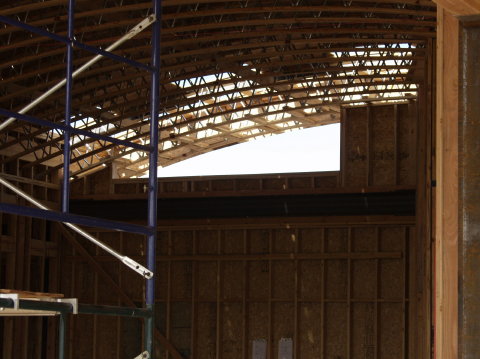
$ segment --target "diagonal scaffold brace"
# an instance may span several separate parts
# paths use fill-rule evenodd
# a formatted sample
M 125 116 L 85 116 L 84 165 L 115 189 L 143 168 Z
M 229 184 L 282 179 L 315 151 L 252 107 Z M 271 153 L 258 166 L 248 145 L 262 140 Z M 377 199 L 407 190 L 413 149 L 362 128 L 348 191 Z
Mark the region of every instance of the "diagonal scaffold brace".
M 63 224 L 82 236 L 88 240 L 101 248 L 113 256 L 118 259 L 127 266 L 147 279 L 153 278 L 153 272 L 148 269 L 132 259 L 117 252 L 94 237 L 74 224 L 63 222 Z M 36 200 L 28 194 L 24 192 L 0 176 L 0 183 L 18 195 L 37 207 L 44 210 L 52 210 Z
M 131 29 L 123 36 L 108 47 L 105 51 L 110 52 L 114 50 L 128 40 L 134 37 L 154 23 L 156 19 L 154 15 L 150 15 Z M 66 84 L 67 79 L 63 79 L 33 101 L 18 111 L 19 114 L 24 114 L 39 104 L 52 94 L 61 88 Z M 74 78 L 86 70 L 101 59 L 104 55 L 97 55 L 73 72 L 72 78 Z M 16 117 L 11 117 L 0 124 L 0 131 L 2 130 L 15 121 Z

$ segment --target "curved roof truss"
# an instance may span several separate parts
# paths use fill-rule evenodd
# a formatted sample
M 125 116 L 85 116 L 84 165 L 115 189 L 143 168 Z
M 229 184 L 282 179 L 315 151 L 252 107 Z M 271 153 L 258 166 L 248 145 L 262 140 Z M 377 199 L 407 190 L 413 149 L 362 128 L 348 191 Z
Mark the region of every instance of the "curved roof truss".
M 371 102 L 402 101 L 416 97 L 425 78 L 428 44 L 435 35 L 435 5 L 429 0 L 382 1 L 346 0 L 256 0 L 163 0 L 161 49 L 160 141 L 159 164 L 166 165 L 210 151 L 256 138 L 298 129 L 339 122 L 340 107 Z M 73 90 L 72 126 L 144 145 L 148 144 L 149 96 L 149 77 L 146 71 L 104 58 L 76 77 Z M 16 112 L 65 77 L 65 45 L 6 24 L 0 26 L 0 107 Z M 107 0 L 99 1 L 77 0 L 75 26 L 77 39 L 91 46 L 106 48 L 150 14 L 150 1 L 134 0 Z M 58 130 L 17 121 L 0 131 L 0 154 L 4 155 L 3 162 L 24 159 L 26 168 L 41 164 L 48 164 L 51 172 L 61 168 L 63 138 Z M 149 170 L 144 152 L 78 134 L 72 136 L 72 176 L 81 176 L 114 161 L 122 177 L 140 176 Z M 29 1 L 0 5 L 0 14 L 61 35 L 66 35 L 67 0 Z M 115 54 L 149 65 L 151 29 L 147 29 L 114 50 Z M 61 124 L 64 119 L 64 92 L 59 90 L 27 114 Z M 73 64 L 77 69 L 93 57 L 87 51 L 76 48 Z

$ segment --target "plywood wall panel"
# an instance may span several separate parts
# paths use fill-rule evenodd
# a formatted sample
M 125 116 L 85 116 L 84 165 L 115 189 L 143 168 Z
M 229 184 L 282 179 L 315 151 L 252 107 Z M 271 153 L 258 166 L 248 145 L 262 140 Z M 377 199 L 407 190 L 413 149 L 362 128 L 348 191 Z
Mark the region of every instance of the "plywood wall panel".
M 403 260 L 399 259 L 381 259 L 379 264 L 380 280 L 380 297 L 384 299 L 391 299 L 402 300 L 403 296 L 405 283 L 403 265 Z
M 274 299 L 283 300 L 293 300 L 294 295 L 295 291 L 295 263 L 292 261 L 275 261 L 272 265 L 272 294 Z
M 348 249 L 347 238 L 348 234 L 346 228 L 327 228 L 325 234 L 325 252 L 330 253 L 334 253 L 341 252 L 345 253 Z
M 171 264 L 172 276 L 172 282 L 176 284 L 172 288 L 172 299 L 180 301 L 184 300 L 188 300 L 191 298 L 192 290 L 192 263 L 184 261 L 186 262 L 175 262 Z
M 268 261 L 252 261 L 248 263 L 248 298 L 254 299 L 263 298 L 268 298 L 269 288 L 269 266 Z
M 192 254 L 193 244 L 193 231 L 174 231 L 172 235 L 171 241 L 172 253 L 176 255 L 187 255 Z
M 107 286 L 110 290 L 97 290 L 96 301 L 97 303 L 101 303 L 107 305 L 117 306 L 124 303 L 120 303 L 116 295 L 112 295 L 111 288 L 108 284 Z M 113 278 L 119 278 L 120 267 L 121 263 L 117 262 L 107 262 L 102 264 L 102 268 Z M 97 281 L 101 281 L 97 275 Z M 138 278 L 136 281 L 138 282 Z
M 377 269 L 377 265 L 376 260 L 352 260 L 352 292 L 353 298 L 358 299 L 371 299 L 376 297 L 377 275 L 376 277 Z
M 377 228 L 373 227 L 359 227 L 352 230 L 351 246 L 353 252 L 377 252 L 378 233 Z
M 222 349 L 220 354 L 220 358 L 242 359 L 242 341 L 239 339 L 242 338 L 242 326 L 238 324 L 242 323 L 243 317 L 243 309 L 241 303 L 226 303 L 223 305 L 222 322 L 222 333 L 221 337 L 222 343 Z
M 234 262 L 225 262 L 223 269 L 223 274 L 222 278 L 223 282 L 222 286 L 223 288 L 223 298 L 227 300 L 234 300 L 241 301 L 245 289 L 244 284 L 244 264 L 238 260 Z
M 95 316 L 95 327 L 96 331 L 95 340 L 97 344 L 95 347 L 96 358 L 117 358 L 117 347 L 116 343 L 118 342 L 119 318 L 118 317 L 102 316 Z M 104 345 L 100 344 L 104 342 Z
M 234 190 L 234 181 L 231 179 L 223 179 L 219 180 L 213 180 L 211 183 L 212 191 L 230 191 Z
M 260 190 L 261 188 L 261 183 L 262 182 L 257 179 L 237 179 L 236 182 L 236 186 L 237 190 L 243 191 L 248 190 Z
M 337 175 L 333 175 L 329 176 L 315 176 L 314 179 L 314 188 L 331 189 L 336 188 L 340 186 L 339 181 L 339 176 Z
M 311 229 L 299 229 L 298 235 L 299 237 L 299 248 L 300 252 L 309 253 L 317 253 L 322 252 L 323 245 L 324 239 L 324 232 L 323 228 L 313 228 Z
M 118 345 L 119 351 L 119 359 L 129 359 L 133 358 L 142 352 L 142 348 L 143 344 L 142 339 L 142 322 L 137 319 L 125 317 L 120 318 L 119 335 L 119 341 Z M 76 340 L 74 342 L 75 347 L 77 345 Z M 108 343 L 111 345 L 114 343 Z M 83 357 L 84 359 L 89 357 Z
M 77 359 L 92 358 L 94 355 L 94 351 L 96 348 L 94 345 L 93 337 L 100 334 L 95 331 L 94 320 L 96 319 L 90 315 L 82 315 L 72 318 L 74 331 L 69 333 L 71 335 L 74 333 L 95 333 L 95 335 L 76 335 L 74 342 L 75 344 L 75 349 L 68 351 L 73 359 Z M 104 343 L 105 346 L 112 343 Z
M 323 358 L 322 352 L 323 344 L 322 316 L 323 316 L 321 303 L 303 303 L 300 305 L 299 328 L 299 336 L 298 343 L 300 355 L 303 358 Z
M 368 131 L 369 127 L 368 120 L 367 108 L 357 108 L 346 111 L 347 115 L 343 120 L 342 124 L 345 128 L 346 137 L 342 139 L 344 143 L 345 159 L 345 168 L 341 168 L 344 178 L 344 186 L 359 186 L 363 187 L 367 186 L 368 160 L 368 154 L 369 150 L 368 143 Z
M 412 102 L 407 106 L 398 106 L 397 109 L 398 113 L 397 118 L 397 131 L 398 135 L 397 139 L 398 161 L 398 174 L 397 179 L 399 185 L 414 185 L 416 182 L 416 171 L 412 170 L 416 167 L 416 152 L 411 149 L 416 148 L 416 118 L 415 114 L 416 108 L 416 103 Z
M 123 236 L 122 246 L 123 254 L 130 256 L 141 256 L 145 254 L 146 247 L 145 246 L 145 237 L 141 235 L 133 234 L 129 233 L 128 236 Z
M 75 287 L 74 285 L 74 291 L 75 297 L 79 298 L 79 301 L 85 303 L 95 303 L 95 286 L 91 284 L 95 283 L 95 275 L 88 264 L 84 262 L 76 263 L 75 269 L 74 278 Z
M 198 296 L 200 301 L 215 301 L 217 294 L 217 280 L 218 276 L 217 269 L 217 262 L 198 262 L 198 277 L 199 283 L 203 283 L 198 289 Z
M 379 227 L 379 243 L 380 251 L 384 252 L 389 251 L 399 251 L 403 250 L 405 238 L 405 233 L 406 227 Z
M 370 114 L 369 130 L 371 134 L 370 139 L 369 169 L 371 176 L 369 185 L 378 186 L 395 185 L 396 179 L 396 108 L 393 106 L 376 106 L 369 108 Z
M 321 301 L 323 280 L 322 275 L 324 265 L 324 261 L 312 260 L 306 260 L 300 262 L 300 297 L 303 300 L 312 300 Z
M 347 296 L 347 282 L 348 278 L 347 267 L 347 260 L 327 260 L 325 263 L 326 279 L 325 288 L 326 294 L 326 298 L 332 300 L 336 300 L 340 299 L 345 300 Z
M 270 236 L 270 231 L 263 229 L 252 229 L 247 232 L 248 236 L 248 243 L 249 253 L 254 254 L 261 254 L 268 253 L 270 250 L 269 246 Z
M 191 326 L 192 318 L 192 307 L 190 302 L 185 302 L 181 301 L 172 303 L 170 317 L 171 315 L 171 326 L 168 331 L 172 343 L 179 352 L 189 355 L 190 353 L 192 330 Z M 164 325 L 158 325 L 157 327 L 163 333 L 165 333 L 166 329 Z
M 280 190 L 285 189 L 287 188 L 287 184 L 286 179 L 282 178 L 266 178 L 262 180 L 262 189 L 267 190 Z
M 156 255 L 167 255 L 169 252 L 170 243 L 171 233 L 167 231 L 158 231 L 157 234 Z M 191 244 L 190 246 L 190 250 L 192 248 Z
M 282 229 L 273 231 L 273 253 L 293 253 L 295 249 L 295 244 L 297 240 L 295 231 L 290 229 Z
M 375 314 L 374 316 L 375 307 L 373 303 L 354 303 L 352 310 L 352 359 L 374 359 L 375 357 L 376 346 L 375 329 Z
M 272 334 L 272 358 L 279 358 L 278 348 L 279 350 L 279 343 L 282 338 L 288 338 L 292 339 L 294 336 L 294 313 L 295 309 L 293 303 L 274 303 L 272 310 L 272 329 L 273 327 Z
M 404 348 L 403 347 L 402 336 L 397 334 L 403 332 L 403 316 L 402 305 L 398 303 L 380 303 L 379 306 L 379 352 L 379 359 L 403 359 Z
M 269 343 L 269 330 L 268 326 L 269 320 L 269 308 L 267 303 L 250 303 L 248 306 L 248 358 L 252 358 L 252 343 L 254 340 L 261 339 L 267 340 Z
M 208 359 L 216 357 L 216 307 L 215 303 L 199 303 L 198 308 L 198 313 L 197 342 L 196 350 L 198 359 Z
M 144 292 L 145 284 L 143 279 L 138 274 L 127 267 L 123 265 L 120 267 L 122 282 L 122 286 L 127 295 L 133 300 L 139 303 L 143 302 L 144 296 Z M 111 289 L 108 285 L 108 290 L 111 294 Z M 90 268 L 88 269 L 91 271 L 93 270 Z
M 60 278 L 60 288 L 62 288 L 62 292 L 67 296 L 72 297 L 74 291 L 73 287 L 74 283 L 74 279 L 73 276 L 75 272 L 75 262 L 73 261 L 65 261 L 62 265 L 62 270 L 63 274 Z
M 163 302 L 167 300 L 168 283 L 169 278 L 168 277 L 168 272 L 169 264 L 165 262 L 161 262 L 156 264 L 156 280 L 155 295 L 158 300 Z
M 312 188 L 312 178 L 310 177 L 293 177 L 288 179 L 287 184 L 288 184 L 288 188 L 293 189 L 303 189 Z
M 347 312 L 347 305 L 344 303 L 326 303 L 325 308 L 326 312 L 324 332 L 325 332 L 325 354 L 326 358 L 347 358 L 347 330 L 348 328 L 347 323 L 348 319 Z
M 391 344 L 394 348 L 394 355 L 402 355 L 406 345 L 404 327 L 409 321 L 409 291 L 414 290 L 406 279 L 409 251 L 416 246 L 409 234 L 412 230 L 412 223 L 400 224 L 332 225 L 321 223 L 283 226 L 263 226 L 259 224 L 247 226 L 210 225 L 206 229 L 184 228 L 162 230 L 161 239 L 164 243 L 157 269 L 159 277 L 156 282 L 162 289 L 163 294 L 157 297 L 158 316 L 157 325 L 181 354 L 192 358 L 235 358 L 250 359 L 253 340 L 266 339 L 270 358 L 276 358 L 278 354 L 278 343 L 281 338 L 292 338 L 297 359 L 324 358 L 361 359 L 382 359 L 382 346 Z M 121 269 L 121 283 L 132 297 L 141 302 L 144 288 L 135 288 L 139 293 L 133 293 L 132 282 L 137 276 L 134 272 L 131 278 Z M 114 264 L 103 256 L 102 263 L 115 276 Z M 105 300 L 104 293 L 98 293 L 98 302 Z M 380 325 L 394 327 L 384 332 Z M 124 330 L 121 325 L 118 329 L 120 339 Z M 158 357 L 166 359 L 164 349 Z M 81 265 L 82 261 L 74 260 L 74 266 Z M 104 290 L 98 282 L 98 291 Z
M 210 189 L 210 182 L 207 180 L 196 181 L 194 184 L 194 190 L 197 191 L 203 192 L 204 191 L 209 191 Z
M 213 230 L 211 231 L 200 231 L 196 232 L 197 246 L 198 250 L 197 254 L 218 254 L 219 249 L 218 244 L 218 235 L 219 235 L 218 231 Z
M 348 187 L 377 188 L 381 187 L 388 188 L 393 188 L 397 186 L 416 186 L 416 177 L 415 173 L 416 165 L 416 122 L 417 114 L 416 101 L 410 103 L 378 106 L 369 105 L 365 107 L 345 109 L 342 121 L 343 130 L 342 147 L 343 154 L 342 170 L 343 186 Z
M 234 230 L 234 229 L 230 230 L 228 229 L 223 232 L 223 252 L 226 254 L 242 254 L 244 251 L 244 239 L 245 231 L 241 229 Z

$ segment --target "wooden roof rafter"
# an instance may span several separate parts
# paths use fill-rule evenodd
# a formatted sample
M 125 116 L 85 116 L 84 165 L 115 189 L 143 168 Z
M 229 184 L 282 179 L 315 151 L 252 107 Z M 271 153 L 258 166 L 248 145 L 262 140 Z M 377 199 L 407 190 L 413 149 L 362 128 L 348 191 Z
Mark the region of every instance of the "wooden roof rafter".
M 191 145 L 195 154 L 221 147 L 215 136 L 222 134 L 228 143 L 256 137 L 255 133 L 266 135 L 291 128 L 319 125 L 321 121 L 312 120 L 315 114 L 321 117 L 332 106 L 375 100 L 388 101 L 412 98 L 423 80 L 429 39 L 435 36 L 435 4 L 427 0 L 384 1 L 356 0 L 349 1 L 327 0 L 321 5 L 310 6 L 306 0 L 299 1 L 294 5 L 285 0 L 275 1 L 165 0 L 163 4 L 162 59 L 162 92 L 160 98 L 162 130 L 175 135 L 177 139 L 162 137 L 169 153 L 179 155 L 168 160 L 172 163 L 185 157 L 182 148 Z M 128 70 L 106 58 L 75 80 L 73 108 L 77 119 L 84 127 L 134 141 L 145 141 L 145 125 L 141 119 L 148 119 L 148 80 L 145 72 Z M 61 45 L 8 26 L 0 26 L 0 53 L 0 107 L 15 111 L 64 76 L 63 50 Z M 150 12 L 150 2 L 143 0 L 124 0 L 121 6 L 111 7 L 83 0 L 77 0 L 76 27 L 82 41 L 95 46 L 105 46 L 121 36 L 126 30 Z M 0 152 L 7 155 L 7 160 L 24 159 L 33 164 L 61 162 L 61 139 L 56 132 L 17 121 L 0 134 Z M 61 34 L 66 30 L 66 0 L 50 0 L 39 3 L 24 1 L 0 5 L 0 14 L 10 16 Z M 120 147 L 74 135 L 75 152 L 71 171 L 80 175 L 98 163 L 107 163 L 119 158 L 142 157 Z M 149 63 L 149 34 L 147 30 L 134 40 L 124 44 L 116 53 L 144 63 Z M 62 121 L 63 95 L 58 92 L 30 114 L 53 121 Z M 139 173 L 144 169 L 141 161 L 122 160 L 131 173 Z M 75 51 L 76 67 L 85 62 L 91 55 L 81 51 Z M 251 115 L 256 116 L 243 132 L 237 124 Z M 261 118 L 268 112 L 284 111 L 282 115 Z M 203 132 L 209 125 L 212 132 L 207 137 Z M 295 118 L 295 126 L 291 127 L 289 118 Z M 181 81 L 191 81 L 190 85 L 181 85 Z

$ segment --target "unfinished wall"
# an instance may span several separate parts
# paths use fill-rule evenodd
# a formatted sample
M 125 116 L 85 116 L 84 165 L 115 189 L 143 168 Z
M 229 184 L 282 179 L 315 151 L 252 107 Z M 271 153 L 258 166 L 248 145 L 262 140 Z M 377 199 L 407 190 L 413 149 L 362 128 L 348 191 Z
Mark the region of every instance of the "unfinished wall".
M 415 272 L 415 262 L 411 254 L 416 248 L 415 231 L 412 218 L 394 219 L 383 218 L 345 225 L 346 218 L 327 224 L 321 219 L 307 223 L 273 224 L 229 224 L 161 229 L 159 235 L 157 294 L 157 327 L 185 358 L 252 358 L 252 345 L 255 340 L 265 340 L 267 344 L 267 358 L 278 358 L 279 340 L 291 337 L 295 358 L 406 358 L 414 349 L 409 343 L 409 328 L 417 324 L 410 316 L 414 286 L 411 279 Z M 127 358 L 140 349 L 139 322 L 87 316 L 75 318 L 72 325 L 73 347 L 71 358 Z M 96 274 L 88 269 L 83 259 L 70 253 L 65 263 L 64 290 L 75 292 L 82 302 L 119 305 L 109 287 L 99 281 Z M 142 301 L 142 280 L 109 257 L 99 253 L 97 259 L 135 301 Z M 143 242 L 137 238 L 111 233 L 98 233 L 99 237 L 136 259 L 142 251 Z M 158 358 L 167 358 L 166 351 L 159 348 Z M 93 332 L 93 336 L 73 335 L 80 332 Z
M 418 111 L 416 99 L 406 103 L 387 105 L 370 105 L 355 107 L 347 107 L 342 110 L 341 129 L 341 171 L 288 174 L 201 177 L 167 178 L 159 179 L 159 197 L 172 197 L 183 196 L 190 197 L 210 195 L 236 196 L 249 195 L 278 195 L 292 193 L 327 193 L 347 191 L 353 192 L 366 191 L 389 191 L 401 189 L 414 189 L 417 184 L 417 173 Z M 92 175 L 74 181 L 72 186 L 73 198 L 111 199 L 146 198 L 146 179 L 112 179 L 111 170 L 107 168 Z
M 185 221 L 165 222 L 159 229 L 157 273 L 157 328 L 184 358 L 253 358 L 254 343 L 260 349 L 265 342 L 266 358 L 278 358 L 280 342 L 288 352 L 290 342 L 293 358 L 364 359 L 419 358 L 417 335 L 426 317 L 416 299 L 425 294 L 417 272 L 426 250 L 423 242 L 417 243 L 414 217 L 357 217 L 280 218 L 236 219 L 190 223 Z M 416 101 L 403 104 L 348 108 L 343 111 L 341 171 L 304 174 L 204 177 L 160 180 L 160 197 L 187 197 L 340 193 L 386 192 L 416 188 L 417 111 Z M 126 358 L 141 352 L 141 325 L 140 321 L 94 316 L 79 316 L 72 319 L 70 335 L 74 338 L 69 358 Z M 125 305 L 80 254 L 66 246 L 62 289 L 86 303 Z M 74 198 L 111 199 L 136 199 L 145 197 L 146 180 L 112 180 L 108 168 L 74 182 Z M 88 251 L 121 287 L 123 292 L 138 304 L 142 303 L 144 292 L 142 279 L 92 246 L 86 245 Z M 126 234 L 97 232 L 97 236 L 124 254 L 142 262 L 145 250 L 143 237 Z M 173 358 L 163 347 L 157 346 L 157 358 Z M 77 336 L 85 332 L 93 332 L 93 336 Z
M 4 288 L 40 292 L 58 292 L 58 272 L 59 268 L 58 257 L 58 242 L 59 236 L 53 223 L 39 219 L 8 214 L 0 212 L 0 289 Z M 29 318 L 25 317 L 15 318 L 0 317 L 0 357 L 6 359 L 20 358 L 27 359 L 53 358 L 56 351 L 56 320 L 51 318 Z M 52 182 L 52 178 L 46 176 L 39 178 L 34 175 L 44 170 L 45 166 L 37 166 L 26 169 L 20 169 L 26 162 L 16 160 L 1 164 L 1 176 L 32 196 L 53 208 L 57 206 L 59 187 Z M 26 204 L 10 191 L 0 186 L 0 201 L 4 203 L 21 204 Z M 0 163 L 5 158 L 0 156 Z
M 342 118 L 342 183 L 345 187 L 355 186 L 370 187 L 393 186 L 416 186 L 416 147 L 417 105 L 415 100 L 407 104 L 402 104 L 375 106 L 369 106 L 345 109 Z
M 252 358 L 254 343 L 259 349 L 265 342 L 266 358 L 278 358 L 280 343 L 287 352 L 291 343 L 293 358 L 351 359 L 418 358 L 416 334 L 426 315 L 413 299 L 424 295 L 417 273 L 426 248 L 418 238 L 414 219 L 410 217 L 343 217 L 231 219 L 206 224 L 181 222 L 161 223 L 158 243 L 157 328 L 184 358 Z M 407 104 L 351 108 L 344 110 L 342 137 L 342 171 L 307 174 L 171 179 L 160 179 L 160 197 L 186 197 L 339 193 L 385 192 L 416 188 L 416 102 Z M 81 303 L 127 305 L 126 297 L 139 305 L 143 302 L 144 290 L 142 278 L 94 246 L 81 239 L 75 239 L 86 249 L 84 254 L 72 240 L 76 238 L 47 223 L 1 213 L 2 233 L 1 281 L 9 288 L 62 292 L 67 297 L 77 297 Z M 142 323 L 135 319 L 81 315 L 72 317 L 69 323 L 69 358 L 133 358 L 142 352 Z M 9 319 L 3 322 L 3 357 L 10 359 L 17 351 L 20 358 L 54 357 L 55 335 L 48 334 L 56 322 L 37 319 Z M 145 180 L 111 180 L 110 168 L 73 182 L 74 198 L 144 198 Z M 17 162 L 4 167 L 3 171 L 39 200 L 57 201 L 58 186 L 50 183 L 51 178 L 38 179 L 33 175 L 46 172 L 41 168 L 20 172 Z M 97 231 L 94 235 L 118 251 L 141 262 L 145 253 L 144 237 L 128 234 Z M 120 287 L 120 293 L 107 283 L 99 270 L 104 270 Z M 157 346 L 157 358 L 172 358 L 162 346 Z M 17 201 L 13 195 L 2 190 L 2 201 Z M 61 268 L 61 284 L 57 286 L 57 268 Z M 60 237 L 63 245 L 57 250 L 56 242 Z M 58 250 L 63 261 L 57 264 Z M 97 262 L 95 267 L 85 253 Z M 20 344 L 33 343 L 28 348 Z
M 267 340 L 267 358 L 277 358 L 279 341 L 283 338 L 292 338 L 295 358 L 403 358 L 408 346 L 403 328 L 408 326 L 408 251 L 414 242 L 411 225 L 375 225 L 361 226 L 297 225 L 293 224 L 288 228 L 257 226 L 253 228 L 193 230 L 174 230 L 160 233 L 164 243 L 161 263 L 167 275 L 167 290 L 159 293 L 160 305 L 165 305 L 167 335 L 173 343 L 194 358 L 252 358 L 252 341 L 260 339 Z M 181 323 L 174 320 L 175 315 L 181 317 Z

